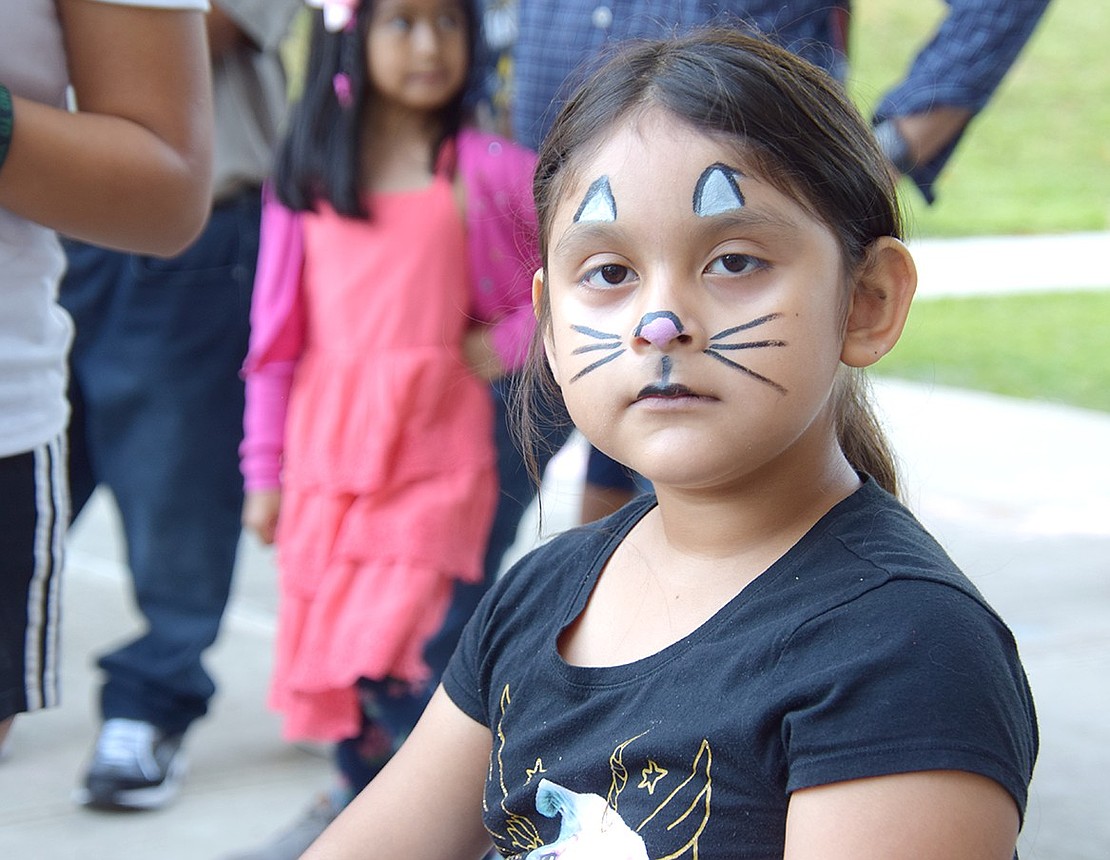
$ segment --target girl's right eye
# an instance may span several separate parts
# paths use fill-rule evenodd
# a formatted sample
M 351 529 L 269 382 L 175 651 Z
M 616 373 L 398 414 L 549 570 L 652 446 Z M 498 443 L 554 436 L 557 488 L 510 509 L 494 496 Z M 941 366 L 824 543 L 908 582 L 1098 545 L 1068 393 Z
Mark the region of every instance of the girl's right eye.
M 404 33 L 411 29 L 411 20 L 408 16 L 398 13 L 384 21 L 387 28 L 393 29 L 401 33 Z
M 592 287 L 599 289 L 605 289 L 622 285 L 628 282 L 633 276 L 632 271 L 625 265 L 613 263 L 598 266 L 588 271 L 582 281 Z

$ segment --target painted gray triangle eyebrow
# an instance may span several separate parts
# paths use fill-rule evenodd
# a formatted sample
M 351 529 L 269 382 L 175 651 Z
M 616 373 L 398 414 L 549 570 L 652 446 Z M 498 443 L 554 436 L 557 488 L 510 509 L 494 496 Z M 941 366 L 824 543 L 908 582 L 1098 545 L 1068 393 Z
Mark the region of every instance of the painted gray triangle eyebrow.
M 616 205 L 609 182 L 608 176 L 601 176 L 590 185 L 574 217 L 574 222 L 615 222 L 617 216 Z
M 743 175 L 740 171 L 719 162 L 711 165 L 704 170 L 699 178 L 694 191 L 693 202 L 693 212 L 700 217 L 708 217 L 743 208 L 745 204 L 745 198 L 739 187 L 738 178 Z

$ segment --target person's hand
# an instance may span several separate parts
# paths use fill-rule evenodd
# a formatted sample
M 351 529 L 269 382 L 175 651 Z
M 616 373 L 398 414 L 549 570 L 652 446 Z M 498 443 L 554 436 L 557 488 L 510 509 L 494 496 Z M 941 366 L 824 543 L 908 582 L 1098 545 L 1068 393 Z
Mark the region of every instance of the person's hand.
M 245 496 L 242 517 L 242 523 L 245 528 L 254 532 L 262 543 L 268 545 L 273 543 L 280 509 L 281 491 L 277 489 L 248 491 Z
M 473 373 L 479 378 L 488 382 L 496 379 L 503 375 L 504 371 L 500 359 L 493 346 L 491 337 L 492 327 L 484 324 L 476 324 L 469 329 L 464 336 L 463 349 L 464 356 Z
M 876 135 L 883 151 L 889 160 L 892 177 L 897 182 L 903 174 L 907 174 L 917 166 L 931 161 L 960 134 L 972 117 L 969 109 L 941 105 L 925 113 L 896 117 L 887 120 L 876 128 Z

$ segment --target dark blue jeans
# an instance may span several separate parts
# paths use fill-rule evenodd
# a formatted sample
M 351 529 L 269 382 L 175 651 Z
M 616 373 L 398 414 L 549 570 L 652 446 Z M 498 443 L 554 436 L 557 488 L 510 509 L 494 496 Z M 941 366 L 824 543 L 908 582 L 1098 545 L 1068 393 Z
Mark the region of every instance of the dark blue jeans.
M 124 254 L 77 243 L 66 244 L 70 267 L 61 288 L 60 301 L 75 319 L 76 333 L 71 359 L 70 475 L 75 519 L 97 484 L 111 489 L 121 515 L 136 604 L 148 626 L 137 638 L 98 659 L 105 678 L 101 693 L 102 716 L 146 720 L 169 732 L 181 732 L 206 712 L 216 687 L 201 663 L 201 654 L 215 641 L 228 597 L 240 532 L 242 489 L 237 450 L 242 436 L 243 384 L 238 374 L 247 348 L 250 297 L 257 255 L 260 213 L 259 194 L 252 190 L 214 208 L 205 232 L 182 255 L 168 260 Z

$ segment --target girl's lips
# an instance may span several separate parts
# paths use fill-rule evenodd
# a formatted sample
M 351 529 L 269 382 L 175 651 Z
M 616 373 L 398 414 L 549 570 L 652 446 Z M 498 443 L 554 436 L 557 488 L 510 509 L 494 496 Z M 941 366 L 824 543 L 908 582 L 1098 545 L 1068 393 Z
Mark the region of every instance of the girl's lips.
M 423 71 L 412 72 L 409 76 L 411 80 L 426 83 L 437 83 L 447 78 L 446 72 L 442 70 L 425 70 Z
M 636 397 L 637 402 L 647 399 L 659 399 L 663 400 L 685 398 L 693 398 L 702 399 L 701 395 L 684 385 L 673 383 L 652 383 L 643 387 L 638 393 Z

